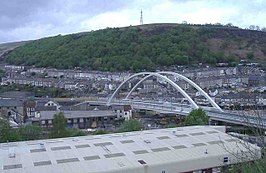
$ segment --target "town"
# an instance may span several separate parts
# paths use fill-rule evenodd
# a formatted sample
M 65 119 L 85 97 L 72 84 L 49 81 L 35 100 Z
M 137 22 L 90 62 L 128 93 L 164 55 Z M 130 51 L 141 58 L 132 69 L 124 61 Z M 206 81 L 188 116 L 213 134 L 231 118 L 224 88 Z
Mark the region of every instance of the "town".
M 69 0 L 59 1 L 51 0 L 43 1 L 23 0 L 0 2 L 0 169 L 0 173 L 169 173 L 266 173 L 266 45 L 265 0 L 247 1 L 232 1 L 187 0 L 183 1 L 169 0 L 147 1 L 143 0 L 123 1 Z
M 83 71 L 79 69 L 71 70 L 65 70 L 9 65 L 4 65 L 1 86 L 19 85 L 26 86 L 31 86 L 37 88 L 58 88 L 62 89 L 66 92 L 72 93 L 74 97 L 62 99 L 47 96 L 37 97 L 33 93 L 22 91 L 7 91 L 0 94 L 1 98 L 1 117 L 10 118 L 14 124 L 32 123 L 44 127 L 49 127 L 52 123 L 53 115 L 58 112 L 64 111 L 68 119 L 69 127 L 74 127 L 83 129 L 92 128 L 115 127 L 115 120 L 129 119 L 132 118 L 132 107 L 123 105 L 109 106 L 98 104 L 94 101 L 106 101 L 120 84 L 132 74 L 128 72 L 109 72 Z M 252 112 L 252 110 L 260 110 L 260 116 L 264 116 L 263 111 L 266 105 L 265 82 L 265 72 L 255 63 L 247 63 L 243 62 L 236 67 L 205 67 L 194 69 L 190 69 L 183 67 L 177 68 L 177 72 L 191 79 L 203 89 L 221 108 L 237 112 Z M 162 101 L 165 103 L 186 103 L 187 101 L 180 93 L 176 92 L 169 86 L 159 79 L 147 79 L 143 83 L 131 96 L 133 100 Z M 204 106 L 210 104 L 200 93 L 195 91 L 192 87 L 183 81 L 176 79 L 172 79 L 178 81 L 178 84 L 182 88 L 194 99 L 197 104 Z M 137 81 L 130 81 L 125 89 L 131 89 Z

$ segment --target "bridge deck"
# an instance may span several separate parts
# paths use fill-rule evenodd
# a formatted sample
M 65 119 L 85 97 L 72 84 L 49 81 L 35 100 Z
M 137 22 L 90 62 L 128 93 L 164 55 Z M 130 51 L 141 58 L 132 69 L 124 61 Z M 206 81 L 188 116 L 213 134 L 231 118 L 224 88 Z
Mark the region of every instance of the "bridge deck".
M 200 107 L 203 109 L 207 112 L 208 116 L 213 120 L 216 120 L 229 123 L 237 124 L 241 125 L 250 126 L 266 129 L 266 116 L 259 116 L 249 115 L 242 113 L 242 114 L 230 112 L 231 111 L 225 111 L 221 112 L 221 111 L 211 107 Z M 120 101 L 115 101 L 114 104 L 116 103 L 123 104 L 127 104 L 131 105 L 133 109 L 138 109 L 151 110 L 162 113 L 175 113 L 181 115 L 187 115 L 193 110 L 189 105 L 174 103 L 163 103 L 134 101 L 128 100 L 124 100 Z
M 261 129 L 266 129 L 266 116 L 260 116 L 262 117 L 252 115 L 248 115 L 244 113 L 241 114 L 228 111 L 224 111 L 222 112 L 212 107 L 200 107 L 205 110 L 210 118 L 210 119 L 224 122 L 254 127 L 263 128 Z M 158 112 L 163 113 L 167 113 L 183 115 L 185 116 L 189 114 L 193 109 L 189 105 L 176 103 L 160 102 L 137 101 L 131 100 L 115 100 L 111 103 L 114 104 L 119 104 L 130 105 L 134 109 L 138 109 L 149 110 Z M 103 100 L 99 101 L 88 101 L 90 102 L 103 105 L 107 104 L 107 100 Z

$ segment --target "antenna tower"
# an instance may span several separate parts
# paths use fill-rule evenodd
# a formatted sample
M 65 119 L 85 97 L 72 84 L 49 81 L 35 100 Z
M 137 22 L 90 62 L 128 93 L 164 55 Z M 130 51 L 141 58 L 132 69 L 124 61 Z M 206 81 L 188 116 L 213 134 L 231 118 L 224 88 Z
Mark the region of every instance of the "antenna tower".
M 140 25 L 143 25 L 143 14 L 141 9 L 140 23 Z

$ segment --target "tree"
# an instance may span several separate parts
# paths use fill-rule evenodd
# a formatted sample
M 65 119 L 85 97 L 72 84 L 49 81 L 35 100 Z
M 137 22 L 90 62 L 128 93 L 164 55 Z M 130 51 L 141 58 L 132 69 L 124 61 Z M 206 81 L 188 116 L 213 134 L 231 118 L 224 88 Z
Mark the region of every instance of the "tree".
M 22 140 L 33 140 L 40 139 L 42 134 L 42 131 L 41 127 L 34 125 L 25 125 L 21 127 L 20 127 L 18 132 L 21 139 Z
M 235 137 L 242 139 L 243 140 L 236 140 L 236 148 L 232 150 L 228 149 L 225 145 L 224 148 L 226 150 L 235 157 L 240 164 L 234 165 L 232 167 L 232 171 L 231 169 L 230 173 L 234 173 L 238 171 L 242 173 L 265 173 L 266 171 L 266 159 L 265 155 L 266 139 L 266 135 L 265 137 L 266 131 L 265 132 L 266 127 L 264 121 L 263 116 L 260 110 L 258 110 L 258 106 L 255 106 L 253 110 L 254 111 L 249 111 L 247 116 L 247 112 L 241 112 L 241 116 L 243 117 L 243 122 L 247 123 L 246 130 L 247 134 L 240 134 L 244 132 L 239 131 L 239 133 L 235 133 L 234 136 Z M 258 147 L 262 148 L 258 152 L 254 152 L 251 148 L 255 146 Z M 245 162 L 246 158 L 252 158 L 253 162 Z M 254 118 L 256 119 L 256 125 L 255 125 L 251 123 L 251 119 L 255 119 Z M 250 152 L 246 153 L 243 151 L 246 150 Z M 261 153 L 261 157 L 259 160 L 258 157 Z M 241 151 L 236 153 L 237 149 L 239 151 Z M 250 118 L 250 114 L 254 114 L 251 116 Z M 242 154 L 245 153 L 244 155 Z
M 118 130 L 118 132 L 127 132 L 134 131 L 138 131 L 142 129 L 142 125 L 141 122 L 135 119 L 130 119 L 132 120 L 125 121 L 122 123 Z
M 185 117 L 184 125 L 186 126 L 199 125 L 207 125 L 209 121 L 209 119 L 206 113 L 203 109 L 194 109 L 196 110 L 192 110 L 189 114 L 189 115 Z
M 262 29 L 261 27 L 261 31 L 266 32 L 266 28 L 264 26 Z
M 9 141 L 10 131 L 11 129 L 7 120 L 1 119 L 0 120 L 0 142 L 5 142 Z
M 254 57 L 254 56 L 253 52 L 249 52 L 248 54 L 247 52 L 246 58 L 249 59 L 253 59 Z
M 97 69 L 102 66 L 102 58 L 96 58 L 93 64 L 93 68 L 96 69 Z
M 230 23 L 221 28 L 221 24 L 217 23 L 215 27 L 208 24 L 204 26 L 194 27 L 190 25 L 185 25 L 167 26 L 169 25 L 135 27 L 121 28 L 111 28 L 80 34 L 74 34 L 63 36 L 58 36 L 41 39 L 24 44 L 7 53 L 5 61 L 11 64 L 35 65 L 37 67 L 71 68 L 79 66 L 85 69 L 89 69 L 105 71 L 141 71 L 148 70 L 163 69 L 167 66 L 194 64 L 198 64 L 199 62 L 215 64 L 217 62 L 224 62 L 226 56 L 232 56 L 233 52 L 227 54 L 230 47 L 235 46 L 240 42 L 245 41 L 245 37 L 236 36 L 238 32 L 246 32 L 241 30 L 234 32 L 230 29 L 227 30 L 226 27 L 237 27 Z M 218 36 L 221 42 L 228 40 L 230 45 L 223 44 L 219 49 L 213 49 L 210 41 Z M 263 37 L 257 39 L 259 33 L 251 33 L 250 37 L 258 41 L 254 44 L 263 51 L 264 47 Z M 216 51 L 222 51 L 227 55 L 223 57 L 214 56 Z M 259 31 L 259 27 L 252 25 L 251 28 Z M 248 51 L 248 46 L 239 49 L 246 49 L 243 51 Z M 265 27 L 260 29 L 265 32 Z M 238 58 L 240 54 L 234 55 Z
M 229 23 L 224 26 L 228 27 L 232 27 L 235 26 L 231 23 Z
M 67 135 L 68 134 L 66 129 L 67 121 L 65 117 L 63 112 L 61 112 L 59 113 L 54 115 L 52 126 L 53 124 L 53 126 L 51 130 L 50 137 L 53 138 L 66 137 Z
M 10 142 L 19 141 L 20 139 L 19 134 L 18 136 L 17 130 L 13 129 L 11 129 L 10 125 L 9 127 L 9 122 L 7 120 L 3 119 L 0 118 L 0 143 L 3 142 Z
M 234 165 L 230 171 L 230 173 L 239 173 L 237 172 L 244 173 L 265 173 L 266 169 L 266 160 L 264 159 L 260 160 L 257 160 L 253 162 L 246 162 L 235 165 Z
M 67 129 L 67 134 L 66 132 L 67 136 L 68 137 L 83 136 L 87 135 L 86 134 L 85 132 L 81 131 L 82 130 L 75 128 L 71 128 L 73 129 Z
M 93 135 L 97 135 L 108 134 L 109 132 L 105 130 L 100 129 L 98 130 L 93 133 Z
M 61 112 L 54 115 L 53 123 L 53 126 L 49 135 L 50 135 L 50 138 L 70 137 L 79 136 L 84 136 L 85 134 L 84 132 L 80 130 L 75 128 L 71 129 L 67 129 L 66 127 L 67 123 L 67 119 L 65 117 L 63 112 Z
M 256 26 L 254 25 L 250 25 L 249 28 L 251 30 L 255 30 Z
M 4 75 L 5 71 L 2 69 L 0 69 L 0 77 L 2 78 Z

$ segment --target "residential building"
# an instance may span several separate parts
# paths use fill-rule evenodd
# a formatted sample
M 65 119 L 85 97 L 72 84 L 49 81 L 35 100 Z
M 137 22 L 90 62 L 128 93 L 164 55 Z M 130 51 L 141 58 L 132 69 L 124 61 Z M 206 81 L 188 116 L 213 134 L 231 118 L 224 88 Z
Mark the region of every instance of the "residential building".
M 128 120 L 132 118 L 132 110 L 130 105 L 112 105 L 111 108 L 116 114 L 116 118 L 119 119 L 123 119 Z
M 14 120 L 17 124 L 23 123 L 23 118 L 24 120 L 23 113 L 23 106 L 22 101 L 15 99 L 5 98 L 1 98 L 0 101 L 0 117 L 2 117 Z
M 100 110 L 80 111 L 58 111 L 37 111 L 35 117 L 31 118 L 31 120 L 33 124 L 37 124 L 44 128 L 48 128 L 52 127 L 53 119 L 54 119 L 54 115 L 59 113 L 62 112 L 67 120 L 67 124 L 68 128 L 78 128 L 82 129 L 87 128 L 105 128 L 108 126 L 112 125 L 116 117 L 116 114 L 111 110 Z
M 32 99 L 30 99 L 23 102 L 25 103 L 23 103 L 24 109 L 24 115 L 28 118 L 34 117 L 35 116 L 36 108 L 35 110 L 36 106 L 36 101 Z
M 104 103 L 89 101 L 84 102 L 72 100 L 68 101 L 60 101 L 58 102 L 54 100 L 48 99 L 40 99 L 36 100 L 31 100 L 25 101 L 24 106 L 25 113 L 27 116 L 27 121 L 37 124 L 43 127 L 51 127 L 53 119 L 53 117 L 56 113 L 63 112 L 67 120 L 69 128 L 75 127 L 76 128 L 90 128 L 94 127 L 104 128 L 114 125 L 116 120 L 124 119 L 128 120 L 128 119 L 132 118 L 132 108 L 128 105 L 124 105 L 108 106 Z

